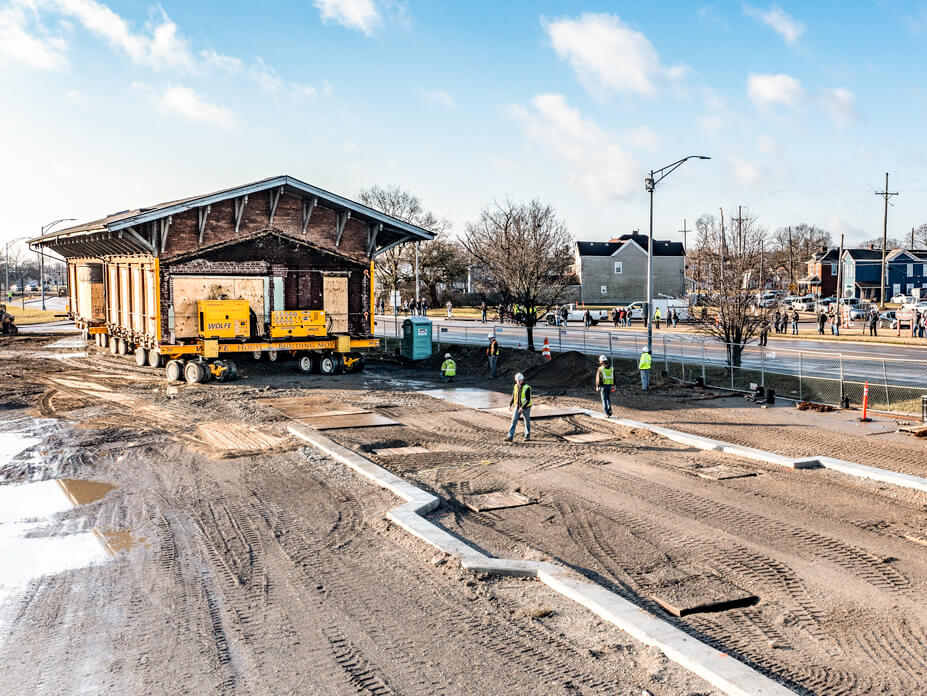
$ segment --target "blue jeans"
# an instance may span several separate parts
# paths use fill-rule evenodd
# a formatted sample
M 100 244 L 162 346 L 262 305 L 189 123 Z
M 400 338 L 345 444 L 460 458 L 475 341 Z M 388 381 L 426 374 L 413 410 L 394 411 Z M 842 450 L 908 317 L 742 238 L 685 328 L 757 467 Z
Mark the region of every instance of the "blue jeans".
M 607 416 L 611 416 L 612 409 L 610 400 L 611 386 L 609 385 L 601 385 L 599 388 L 603 410 Z
M 490 377 L 495 378 L 497 377 L 497 367 L 498 355 L 490 355 L 489 358 L 490 373 Z
M 642 385 L 642 389 L 646 391 L 649 389 L 650 375 L 650 369 L 641 369 L 640 372 Z
M 525 436 L 526 438 L 530 436 L 530 431 L 531 427 L 530 420 L 530 407 L 526 408 L 523 408 L 520 415 L 517 406 L 513 413 L 510 429 L 508 433 L 508 438 L 511 439 L 514 437 L 515 431 L 520 417 L 523 417 L 524 423 Z

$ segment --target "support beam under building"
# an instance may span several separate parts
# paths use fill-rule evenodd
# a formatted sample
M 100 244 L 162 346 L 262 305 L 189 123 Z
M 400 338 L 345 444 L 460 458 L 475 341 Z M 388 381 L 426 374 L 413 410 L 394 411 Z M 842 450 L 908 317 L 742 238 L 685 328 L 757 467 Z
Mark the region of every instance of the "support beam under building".
M 318 199 L 314 197 L 311 199 L 302 199 L 302 232 L 305 237 L 311 216 L 313 211 L 317 205 Z
M 336 247 L 340 246 L 340 242 L 346 225 L 351 216 L 351 211 L 344 211 L 342 212 L 336 212 L 335 223 L 335 245 Z
M 198 218 L 198 242 L 201 246 L 203 238 L 208 216 L 211 211 L 211 205 L 207 205 L 197 208 Z
M 238 234 L 245 207 L 248 201 L 248 196 L 246 195 L 234 199 L 235 229 L 235 234 Z
M 272 228 L 275 214 L 280 198 L 282 195 L 284 189 L 281 185 L 281 187 L 269 190 L 270 205 L 269 222 L 268 227 Z

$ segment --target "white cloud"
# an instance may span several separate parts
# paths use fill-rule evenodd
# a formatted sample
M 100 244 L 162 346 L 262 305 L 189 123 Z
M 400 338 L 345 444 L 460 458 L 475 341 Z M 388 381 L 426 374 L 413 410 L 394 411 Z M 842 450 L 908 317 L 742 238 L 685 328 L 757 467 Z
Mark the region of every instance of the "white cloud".
M 760 171 L 756 164 L 744 160 L 737 155 L 733 154 L 727 157 L 728 164 L 736 180 L 741 183 L 746 184 L 751 184 L 756 182 L 760 176 Z
M 36 0 L 41 4 L 78 21 L 90 32 L 102 38 L 113 47 L 126 53 L 133 62 L 157 69 L 192 69 L 194 62 L 188 41 L 179 34 L 177 25 L 171 20 L 163 9 L 159 7 L 160 20 L 151 22 L 147 25 L 148 33 L 136 33 L 126 20 L 114 12 L 109 7 L 94 0 Z
M 333 87 L 327 80 L 323 80 L 322 85 L 322 91 L 325 96 L 331 96 L 335 93 Z
M 38 27 L 43 35 L 39 36 L 30 32 L 28 18 L 23 7 L 12 5 L 0 10 L 0 65 L 9 62 L 20 63 L 37 70 L 47 70 L 62 71 L 66 70 L 68 63 L 65 53 L 67 46 L 63 39 L 48 36 Z
M 283 82 L 275 70 L 264 62 L 262 58 L 258 57 L 255 64 L 251 70 L 251 77 L 260 87 L 270 92 L 278 92 L 283 85 Z
M 744 4 L 743 9 L 744 14 L 765 24 L 771 28 L 783 38 L 787 44 L 791 45 L 795 43 L 805 31 L 805 26 L 794 19 L 774 3 L 769 10 L 764 10 Z
M 211 50 L 201 50 L 199 54 L 206 65 L 213 67 L 231 74 L 236 74 L 240 72 L 242 68 L 242 61 L 238 58 L 222 54 L 210 49 Z
M 313 86 L 305 84 L 295 83 L 290 83 L 290 88 L 295 95 L 306 97 L 314 97 L 318 96 L 318 90 Z
M 314 5 L 320 12 L 321 19 L 325 22 L 334 22 L 351 29 L 359 31 L 370 37 L 383 19 L 373 0 L 314 0 Z
M 181 86 L 169 86 L 157 101 L 158 108 L 164 113 L 172 113 L 193 121 L 206 123 L 223 128 L 235 128 L 235 122 L 230 111 L 224 106 L 212 104 L 203 100 L 193 89 Z
M 79 105 L 83 105 L 83 100 L 82 96 L 80 92 L 76 90 L 71 90 L 66 93 L 66 98 L 73 103 Z
M 821 102 L 823 106 L 832 116 L 836 124 L 841 127 L 851 122 L 860 118 L 860 114 L 856 110 L 854 106 L 854 94 L 849 90 L 845 88 L 823 89 L 821 96 Z
M 768 154 L 777 153 L 781 151 L 781 144 L 773 137 L 766 134 L 761 134 L 757 139 L 757 148 L 762 152 Z
M 717 114 L 710 114 L 699 118 L 697 122 L 700 127 L 706 130 L 712 131 L 721 129 L 725 124 L 724 120 Z
M 569 105 L 562 94 L 539 94 L 532 101 L 533 111 L 520 106 L 512 106 L 509 113 L 522 124 L 525 136 L 538 143 L 567 167 L 567 181 L 575 190 L 595 200 L 604 200 L 625 197 L 642 186 L 639 168 L 633 160 L 621 147 L 615 135 L 599 127 L 595 122 L 583 118 L 580 112 Z
M 578 19 L 566 18 L 549 21 L 542 19 L 542 25 L 547 33 L 558 56 L 569 63 L 583 84 L 592 92 L 612 90 L 622 92 L 633 92 L 647 96 L 654 95 L 658 82 L 667 78 L 677 80 L 684 76 L 688 69 L 684 66 L 662 67 L 656 50 L 645 36 L 622 21 L 617 15 L 609 14 L 583 13 Z
M 424 101 L 440 105 L 446 109 L 456 109 L 457 105 L 455 101 L 448 92 L 440 89 L 428 89 L 423 87 L 419 89 L 419 94 Z
M 785 74 L 759 74 L 749 73 L 747 84 L 748 96 L 758 108 L 764 108 L 777 103 L 795 107 L 805 94 L 799 80 Z
M 659 137 L 655 131 L 647 125 L 644 125 L 628 131 L 624 134 L 623 140 L 628 146 L 646 149 L 656 149 L 659 144 Z

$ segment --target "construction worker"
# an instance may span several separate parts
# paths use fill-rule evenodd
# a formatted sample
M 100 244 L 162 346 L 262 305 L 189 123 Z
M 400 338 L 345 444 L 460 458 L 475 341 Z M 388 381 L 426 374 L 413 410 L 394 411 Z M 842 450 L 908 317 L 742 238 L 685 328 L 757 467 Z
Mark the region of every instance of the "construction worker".
M 495 334 L 488 334 L 487 337 L 489 344 L 487 348 L 487 353 L 489 362 L 490 374 L 489 378 L 494 379 L 498 377 L 497 372 L 497 364 L 499 352 L 499 347 L 494 335 Z
M 659 307 L 656 307 L 654 314 L 654 328 L 658 330 L 660 329 L 660 321 L 662 317 Z
M 513 409 L 513 417 L 511 423 L 510 429 L 506 438 L 506 442 L 512 442 L 519 418 L 523 418 L 525 431 L 524 438 L 526 442 L 530 440 L 530 409 L 532 404 L 531 393 L 531 387 L 524 383 L 524 375 L 518 372 L 515 376 L 515 381 L 512 398 L 510 405 Z
M 456 365 L 450 353 L 446 353 L 444 357 L 445 358 L 441 366 L 441 378 L 443 382 L 447 382 L 454 381 L 456 374 Z
M 639 360 L 639 367 L 643 391 L 649 391 L 650 373 L 652 365 L 652 357 L 648 348 L 645 347 L 643 350 Z
M 596 373 L 595 380 L 595 389 L 600 392 L 603 410 L 607 417 L 611 417 L 612 411 L 610 395 L 614 390 L 614 368 L 609 365 L 606 355 L 599 355 L 599 366 Z

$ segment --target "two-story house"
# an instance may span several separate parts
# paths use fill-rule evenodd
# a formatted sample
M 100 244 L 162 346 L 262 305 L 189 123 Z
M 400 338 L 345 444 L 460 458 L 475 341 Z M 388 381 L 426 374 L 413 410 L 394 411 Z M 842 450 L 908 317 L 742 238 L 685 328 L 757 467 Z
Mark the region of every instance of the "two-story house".
M 881 290 L 881 273 L 882 251 L 871 246 L 867 248 L 853 248 L 845 249 L 843 253 L 842 286 L 841 297 L 857 297 L 862 300 L 878 301 Z
M 582 303 L 612 305 L 646 300 L 647 256 L 648 235 L 627 234 L 604 242 L 576 242 L 576 254 L 575 269 L 581 284 L 580 296 Z M 679 297 L 685 293 L 685 251 L 682 243 L 663 240 L 654 240 L 653 259 L 653 289 L 654 297 L 666 296 Z
M 819 298 L 831 297 L 836 295 L 839 263 L 839 248 L 832 248 L 822 247 L 820 251 L 814 253 L 807 262 L 807 276 L 797 281 L 800 288 L 800 294 L 811 294 Z
M 888 272 L 887 293 L 888 297 L 900 294 L 912 295 L 917 288 L 922 296 L 927 296 L 927 250 L 913 250 L 897 249 L 890 252 L 887 258 Z

